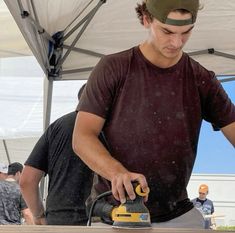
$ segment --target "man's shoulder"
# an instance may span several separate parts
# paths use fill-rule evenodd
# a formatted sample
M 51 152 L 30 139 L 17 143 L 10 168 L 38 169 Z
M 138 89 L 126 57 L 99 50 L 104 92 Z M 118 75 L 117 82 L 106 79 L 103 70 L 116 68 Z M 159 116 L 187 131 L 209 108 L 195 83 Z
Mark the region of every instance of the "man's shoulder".
M 19 186 L 16 181 L 5 180 L 1 180 L 3 181 L 0 181 L 0 187 L 14 187 L 18 188 Z
M 66 126 L 67 129 L 69 125 L 74 125 L 77 113 L 78 112 L 74 111 L 72 112 L 71 112 L 62 116 L 54 121 L 54 122 L 50 124 L 47 130 L 48 131 L 50 131 L 56 128 Z
M 209 199 L 206 199 L 206 202 L 209 204 L 213 204 L 213 201 Z
M 54 126 L 53 125 L 64 122 L 64 121 L 68 122 L 66 121 L 72 120 L 76 117 L 77 113 L 76 111 L 72 111 L 74 112 L 70 112 L 58 118 L 52 123 L 49 125 L 49 128 Z
M 52 124 L 63 124 L 65 123 L 66 125 L 70 122 L 74 123 L 75 117 L 76 119 L 77 112 L 75 111 L 68 113 L 62 116 L 53 122 Z
M 106 55 L 103 58 L 102 56 L 101 63 L 102 61 L 106 63 L 108 62 L 109 63 L 114 63 L 118 62 L 121 63 L 119 62 L 126 64 L 127 61 L 131 59 L 129 58 L 136 57 L 134 56 L 133 56 L 137 47 L 133 47 L 131 48 L 114 53 Z
M 108 54 L 104 57 L 108 57 L 110 58 L 115 57 L 113 58 L 118 57 L 124 57 L 129 54 L 132 54 L 137 48 L 137 46 L 129 48 L 128 49 L 116 52 L 111 54 Z
M 185 59 L 186 63 L 187 61 L 187 66 L 189 65 L 193 70 L 195 72 L 199 74 L 204 76 L 204 78 L 206 74 L 207 75 L 211 77 L 214 77 L 215 76 L 214 72 L 210 70 L 205 67 L 192 57 L 190 56 L 186 53 L 184 53 Z
M 0 181 L 0 189 L 1 195 L 5 196 L 9 196 L 10 193 L 11 197 L 14 195 L 18 196 L 20 193 L 20 189 L 19 185 L 15 182 L 14 181 L 10 181 L 4 180 L 5 181 Z

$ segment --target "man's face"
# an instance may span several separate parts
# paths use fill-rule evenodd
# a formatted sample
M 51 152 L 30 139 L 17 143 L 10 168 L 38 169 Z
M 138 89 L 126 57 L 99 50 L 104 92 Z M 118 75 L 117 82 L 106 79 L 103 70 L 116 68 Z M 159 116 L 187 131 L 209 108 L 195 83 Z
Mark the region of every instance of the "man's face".
M 199 199 L 201 200 L 205 200 L 207 195 L 207 192 L 205 192 L 199 191 Z
M 182 49 L 189 38 L 191 34 L 191 32 L 194 26 L 193 24 L 182 26 L 175 26 L 161 23 L 161 22 L 154 18 L 152 22 L 146 22 L 145 20 L 145 27 L 146 27 L 150 29 L 150 33 L 148 41 L 150 42 L 156 51 L 157 52 L 164 57 L 169 59 L 177 57 L 182 51 Z M 183 20 L 192 18 L 190 13 L 182 14 L 181 12 L 175 11 L 176 12 L 171 12 L 168 16 L 168 18 L 178 20 Z
M 19 171 L 15 174 L 15 176 L 14 177 L 17 182 L 19 183 L 20 179 L 22 173 Z

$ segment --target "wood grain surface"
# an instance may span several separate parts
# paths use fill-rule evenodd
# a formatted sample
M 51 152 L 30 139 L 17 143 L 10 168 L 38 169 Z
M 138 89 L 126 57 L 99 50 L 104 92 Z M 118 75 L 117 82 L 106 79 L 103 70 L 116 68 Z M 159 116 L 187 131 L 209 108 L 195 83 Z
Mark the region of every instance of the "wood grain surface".
M 109 227 L 91 227 L 69 226 L 39 226 L 33 225 L 35 226 L 19 225 L 1 225 L 0 228 L 0 233 L 132 233 L 130 232 L 137 233 L 204 233 L 208 232 L 212 233 L 212 230 L 189 229 L 165 228 L 161 228 L 141 229 L 117 229 Z M 226 233 L 226 231 L 215 231 L 213 232 L 220 233 Z

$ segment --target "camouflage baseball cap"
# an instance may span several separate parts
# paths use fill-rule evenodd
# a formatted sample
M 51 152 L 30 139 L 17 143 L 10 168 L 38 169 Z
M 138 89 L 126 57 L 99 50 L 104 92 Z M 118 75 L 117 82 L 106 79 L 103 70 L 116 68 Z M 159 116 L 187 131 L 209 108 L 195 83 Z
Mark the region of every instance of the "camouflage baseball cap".
M 199 6 L 199 0 L 146 0 L 146 5 L 147 9 L 152 15 L 154 17 L 164 24 L 168 24 L 178 26 L 182 26 L 191 24 L 195 23 Z M 184 20 L 179 20 L 167 18 L 168 14 L 172 11 L 177 10 L 179 9 L 183 9 L 188 11 L 192 14 L 192 18 Z

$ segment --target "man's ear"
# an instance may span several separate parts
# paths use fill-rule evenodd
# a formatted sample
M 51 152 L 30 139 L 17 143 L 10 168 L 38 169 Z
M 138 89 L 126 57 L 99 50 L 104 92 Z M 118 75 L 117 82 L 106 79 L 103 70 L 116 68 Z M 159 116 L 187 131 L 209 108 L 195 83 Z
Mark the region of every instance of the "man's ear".
M 145 28 L 149 28 L 150 26 L 151 21 L 148 16 L 144 15 L 143 16 L 143 24 Z
M 15 176 L 21 177 L 19 176 L 21 176 L 21 172 L 19 171 L 17 172 L 16 172 Z

